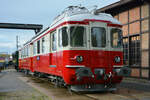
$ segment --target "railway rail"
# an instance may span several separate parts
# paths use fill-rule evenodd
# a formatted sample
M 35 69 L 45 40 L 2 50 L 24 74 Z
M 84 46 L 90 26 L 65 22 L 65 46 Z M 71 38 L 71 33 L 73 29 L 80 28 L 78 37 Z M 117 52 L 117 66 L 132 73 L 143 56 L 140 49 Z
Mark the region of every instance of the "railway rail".
M 46 88 L 44 87 L 47 86 L 49 87 L 46 87 L 47 91 L 52 92 L 54 92 L 54 98 L 58 96 L 63 95 L 63 93 L 64 93 L 69 94 L 70 97 L 74 97 L 76 94 L 80 99 L 80 97 L 82 98 L 84 97 L 89 99 L 90 100 L 150 100 L 150 86 L 147 85 L 147 83 L 140 83 L 131 81 L 127 79 L 126 79 L 119 85 L 116 87 L 118 88 L 117 91 L 109 92 L 78 92 L 80 93 L 76 92 L 71 92 L 66 89 L 68 88 L 63 88 L 58 87 L 58 88 L 53 84 L 50 82 L 49 83 L 49 79 L 45 78 L 38 77 L 34 77 L 31 75 L 26 75 L 28 76 L 23 76 L 27 78 L 26 81 L 27 82 L 29 82 L 40 85 L 42 88 Z M 69 99 L 72 100 L 77 100 L 75 99 Z M 57 94 L 55 94 L 56 90 L 57 92 Z M 62 93 L 62 88 L 63 90 L 63 92 Z M 55 99 L 57 100 L 59 98 Z
M 36 77 L 31 76 L 33 75 L 26 75 L 22 73 L 18 72 L 14 71 L 16 70 L 7 69 L 7 70 L 2 72 L 0 75 L 1 75 L 0 79 L 3 79 L 1 80 L 0 81 L 1 85 L 0 87 L 3 88 L 7 85 L 10 85 L 6 87 L 8 87 L 13 86 L 12 88 L 16 88 L 18 90 L 19 88 L 20 92 L 24 88 L 25 90 L 24 85 L 26 85 L 25 87 L 30 87 L 30 88 L 26 89 L 26 93 L 30 93 L 31 92 L 27 90 L 29 89 L 30 91 L 31 87 L 36 88 L 35 89 L 36 91 L 40 91 L 38 92 L 34 92 L 37 93 L 41 92 L 40 93 L 46 96 L 52 100 L 150 100 L 150 87 L 148 84 L 150 83 L 147 81 L 135 81 L 135 79 L 126 79 L 119 85 L 117 86 L 118 90 L 113 92 L 90 92 L 92 93 L 86 92 L 71 92 L 67 90 L 69 89 L 62 87 L 57 87 L 53 84 L 51 82 L 50 83 L 48 78 Z M 7 81 L 9 82 L 6 82 L 11 84 L 7 84 L 4 86 L 3 81 Z M 19 82 L 18 84 L 20 84 L 19 87 L 13 87 L 17 85 L 16 84 L 16 81 Z M 6 98 L 9 98 L 4 100 L 12 100 L 12 98 L 8 97 Z M 10 92 L 11 96 L 15 96 L 11 93 Z M 17 94 L 15 95 L 19 96 L 21 94 Z M 46 99 L 41 99 L 44 100 L 48 100 Z M 5 80 L 4 80 L 5 76 L 6 78 Z M 26 94 L 24 93 L 24 95 L 28 95 Z M 35 94 L 33 95 L 37 95 L 39 94 Z M 13 100 L 17 100 L 19 99 L 15 99 Z M 7 78 L 9 77 L 11 77 L 12 78 Z M 3 85 L 4 87 L 2 87 Z M 38 98 L 37 96 L 36 98 Z M 22 81 L 24 82 L 21 82 Z M 4 96 L 3 97 L 4 99 Z

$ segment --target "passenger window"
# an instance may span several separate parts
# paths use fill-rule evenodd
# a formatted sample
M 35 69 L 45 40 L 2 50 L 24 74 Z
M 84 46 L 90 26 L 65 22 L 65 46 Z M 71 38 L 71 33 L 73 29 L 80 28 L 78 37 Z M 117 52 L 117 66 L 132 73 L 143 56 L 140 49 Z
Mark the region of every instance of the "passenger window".
M 59 30 L 59 46 L 62 47 L 63 46 L 64 47 L 68 46 L 68 36 L 67 27 L 63 27 L 63 28 Z
M 26 48 L 24 48 L 24 57 L 26 57 Z
M 27 57 L 29 57 L 29 46 L 27 46 Z
M 23 50 L 23 59 L 25 54 L 24 53 L 24 47 Z
M 34 42 L 33 45 L 33 54 L 36 55 L 36 42 Z
M 56 51 L 57 49 L 56 36 L 56 32 L 55 32 L 53 33 L 52 34 L 52 51 Z
M 21 50 L 21 58 L 23 58 L 23 50 Z
M 81 26 L 74 26 L 70 28 L 70 43 L 72 47 L 81 47 L 85 46 L 85 40 L 86 42 L 85 33 L 85 28 Z
M 94 27 L 91 29 L 91 33 L 92 45 L 94 47 L 105 47 L 106 45 L 106 32 L 105 28 L 99 27 Z
M 24 59 L 26 56 L 26 50 L 25 49 L 27 48 L 24 48 Z
M 45 51 L 45 38 L 43 36 L 42 41 L 42 53 L 46 52 Z
M 38 40 L 37 43 L 37 54 L 40 54 L 40 40 Z

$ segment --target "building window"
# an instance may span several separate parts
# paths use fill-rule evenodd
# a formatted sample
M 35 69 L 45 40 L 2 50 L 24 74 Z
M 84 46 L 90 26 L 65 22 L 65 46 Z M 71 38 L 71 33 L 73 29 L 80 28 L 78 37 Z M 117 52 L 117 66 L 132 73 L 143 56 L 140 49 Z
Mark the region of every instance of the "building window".
M 141 59 L 140 46 L 140 36 L 134 36 L 130 37 L 130 56 L 129 54 L 130 58 L 130 65 L 134 67 L 139 67 L 140 65 L 141 60 L 140 57 Z
M 37 54 L 40 54 L 40 40 L 38 40 L 37 43 Z
M 123 59 L 124 65 L 128 65 L 128 38 L 124 38 L 123 41 Z

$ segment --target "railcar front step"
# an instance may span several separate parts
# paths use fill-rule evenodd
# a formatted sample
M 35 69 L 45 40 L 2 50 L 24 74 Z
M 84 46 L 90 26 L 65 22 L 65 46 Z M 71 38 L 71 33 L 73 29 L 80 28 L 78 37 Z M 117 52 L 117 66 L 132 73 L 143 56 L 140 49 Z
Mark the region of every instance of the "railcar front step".
M 107 86 L 103 84 L 96 84 L 92 85 L 73 85 L 70 87 L 72 91 L 79 92 L 99 92 L 104 91 L 102 92 L 107 91 L 116 91 L 117 90 L 116 85 L 113 84 L 111 87 Z

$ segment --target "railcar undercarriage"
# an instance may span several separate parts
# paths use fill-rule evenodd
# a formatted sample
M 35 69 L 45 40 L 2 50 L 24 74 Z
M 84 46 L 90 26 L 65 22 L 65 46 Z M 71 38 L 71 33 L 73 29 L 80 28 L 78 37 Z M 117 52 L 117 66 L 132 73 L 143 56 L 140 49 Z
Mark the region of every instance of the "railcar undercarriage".
M 98 91 L 96 92 L 105 91 L 113 91 L 117 90 L 116 86 L 117 84 L 110 82 L 112 81 L 108 82 L 107 82 L 103 84 L 97 84 L 93 82 L 91 83 L 84 84 L 68 85 L 65 83 L 63 78 L 59 76 L 52 75 L 39 72 L 32 72 L 28 70 L 23 70 L 21 71 L 25 73 L 25 75 L 31 74 L 33 76 L 41 78 L 48 78 L 49 81 L 53 84 L 54 84 L 55 87 L 64 87 L 68 88 L 69 91 L 80 92 L 91 92 Z M 88 69 L 90 68 L 79 68 L 76 72 L 78 82 L 79 81 L 81 81 L 84 76 L 89 76 L 87 77 L 95 78 L 92 76 L 94 76 L 90 70 Z M 105 75 L 104 71 L 103 73 L 99 73 L 103 75 L 104 73 Z M 97 70 L 95 71 L 96 73 L 97 71 Z M 98 70 L 99 71 L 101 72 L 102 71 Z M 125 69 L 127 68 L 122 68 Z M 130 69 L 129 72 L 130 74 Z M 126 74 L 128 74 L 127 72 Z

